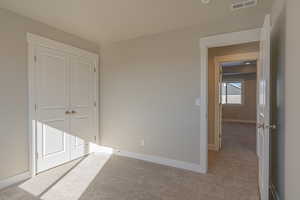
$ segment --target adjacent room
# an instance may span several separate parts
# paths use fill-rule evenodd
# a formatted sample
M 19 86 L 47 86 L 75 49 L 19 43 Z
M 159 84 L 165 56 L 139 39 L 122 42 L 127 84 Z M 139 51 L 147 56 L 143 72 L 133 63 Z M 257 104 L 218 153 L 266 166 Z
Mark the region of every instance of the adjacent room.
M 116 0 L 94 0 L 90 1 L 76 0 L 27 1 L 9 0 L 0 0 L 0 165 L 0 200 L 213 200 L 297 200 L 300 195 L 298 186 L 300 163 L 297 154 L 299 136 L 298 132 L 299 92 L 292 91 L 298 78 L 299 27 L 298 23 L 300 2 L 295 0 Z
M 257 92 L 256 87 L 258 83 L 257 80 L 257 61 L 259 57 L 260 47 L 260 42 L 247 43 L 229 46 L 216 47 L 208 49 L 208 75 L 209 79 L 208 84 L 209 91 L 208 104 L 208 150 L 209 148 L 208 159 L 209 163 L 208 167 L 208 171 L 215 174 L 222 174 L 226 177 L 236 177 L 235 182 L 242 188 L 252 191 L 259 187 L 258 171 L 258 156 L 256 153 L 256 114 L 257 102 L 256 104 Z

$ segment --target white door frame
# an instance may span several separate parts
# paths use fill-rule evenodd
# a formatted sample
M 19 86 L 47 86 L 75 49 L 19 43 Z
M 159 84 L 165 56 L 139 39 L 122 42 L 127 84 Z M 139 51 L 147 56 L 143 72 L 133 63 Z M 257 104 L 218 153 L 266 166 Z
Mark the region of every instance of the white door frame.
M 200 161 L 201 171 L 207 174 L 208 166 L 208 48 L 227 46 L 240 44 L 252 42 L 260 41 L 260 36 L 261 28 L 255 29 L 238 32 L 235 32 L 206 37 L 200 39 L 201 68 L 200 73 L 201 71 L 200 95 L 200 102 L 201 100 L 200 107 Z
M 35 62 L 36 58 L 36 47 L 39 46 L 62 51 L 76 56 L 88 58 L 90 60 L 94 63 L 94 69 L 95 73 L 94 78 L 95 89 L 94 93 L 95 97 L 94 101 L 95 101 L 94 111 L 95 115 L 94 117 L 95 121 L 95 132 L 97 133 L 96 138 L 97 144 L 99 140 L 99 91 L 99 59 L 99 55 L 68 45 L 52 40 L 30 33 L 27 33 L 28 53 L 28 103 L 29 108 L 28 115 L 29 119 L 28 124 L 28 128 L 29 160 L 29 169 L 32 177 L 36 175 L 36 128 L 35 124 L 36 118 L 36 85 L 35 80 L 36 72 L 35 68 L 36 68 Z

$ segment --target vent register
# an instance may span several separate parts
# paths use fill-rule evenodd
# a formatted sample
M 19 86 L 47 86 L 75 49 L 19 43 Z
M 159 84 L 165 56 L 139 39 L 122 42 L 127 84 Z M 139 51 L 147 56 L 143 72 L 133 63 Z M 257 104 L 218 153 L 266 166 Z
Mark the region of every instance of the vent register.
M 256 6 L 258 2 L 258 0 L 232 0 L 231 6 L 231 10 L 237 10 L 239 9 L 252 7 Z

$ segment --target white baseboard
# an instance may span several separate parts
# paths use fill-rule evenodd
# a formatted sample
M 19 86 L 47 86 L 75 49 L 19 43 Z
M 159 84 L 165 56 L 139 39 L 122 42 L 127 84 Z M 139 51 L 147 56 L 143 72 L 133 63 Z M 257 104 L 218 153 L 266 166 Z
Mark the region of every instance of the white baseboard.
M 224 122 L 229 122 L 244 123 L 248 123 L 255 124 L 256 122 L 257 121 L 250 120 L 246 120 L 232 119 L 223 119 Z
M 202 170 L 200 165 L 186 162 L 182 161 L 174 160 L 166 158 L 156 156 L 141 154 L 131 152 L 120 150 L 116 150 L 113 152 L 117 155 L 128 157 L 141 160 L 150 162 L 163 165 L 187 170 L 192 171 L 199 173 L 205 173 L 205 172 L 203 169 Z
M 114 152 L 114 150 L 112 148 L 98 145 L 93 143 L 90 143 L 89 146 L 89 153 L 102 153 L 113 154 Z
M 278 193 L 274 184 L 271 184 L 270 187 L 270 189 L 273 200 L 280 200 Z
M 212 144 L 208 144 L 208 150 L 215 151 L 219 151 L 218 147 L 216 146 L 218 145 Z
M 25 180 L 31 178 L 31 174 L 28 170 L 28 172 L 25 172 L 21 174 L 15 175 L 17 176 L 10 177 L 6 179 L 2 180 L 0 180 L 0 190 L 10 186 L 16 184 Z

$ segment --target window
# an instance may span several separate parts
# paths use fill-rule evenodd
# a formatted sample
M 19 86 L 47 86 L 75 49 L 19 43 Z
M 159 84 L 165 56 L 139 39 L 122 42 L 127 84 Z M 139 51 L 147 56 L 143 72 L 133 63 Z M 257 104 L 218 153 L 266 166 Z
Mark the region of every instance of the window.
M 243 87 L 243 82 L 241 81 L 227 81 L 225 82 L 224 83 L 223 81 L 221 90 L 222 94 L 221 93 L 222 100 L 222 104 L 242 104 L 242 97 L 243 91 L 242 93 Z

